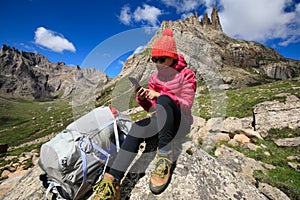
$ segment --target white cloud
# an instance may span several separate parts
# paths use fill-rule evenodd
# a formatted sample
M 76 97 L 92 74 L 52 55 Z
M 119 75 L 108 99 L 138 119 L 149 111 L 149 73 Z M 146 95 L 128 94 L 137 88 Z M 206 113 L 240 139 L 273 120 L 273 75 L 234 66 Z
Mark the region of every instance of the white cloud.
M 198 10 L 196 9 L 204 2 L 201 0 L 162 0 L 162 1 L 166 6 L 173 7 L 176 9 L 177 13 L 181 13 L 186 12 Z
M 119 59 L 118 62 L 118 64 L 123 66 L 125 62 L 125 61 Z
M 134 54 L 138 54 L 142 52 L 144 50 L 145 46 L 146 45 L 137 47 L 133 53 Z
M 124 6 L 121 10 L 121 12 L 119 18 L 120 20 L 123 24 L 128 25 L 131 23 L 131 17 L 132 19 L 131 14 L 130 7 L 126 5 L 127 6 Z
M 35 34 L 35 44 L 37 44 L 45 47 L 55 52 L 62 52 L 65 50 L 72 51 L 70 52 L 75 52 L 76 50 L 73 44 L 66 39 L 62 35 L 55 32 L 51 30 L 47 30 L 47 29 L 43 27 L 40 27 L 36 29 Z
M 231 0 L 219 0 L 220 8 L 219 15 L 224 32 L 233 37 L 248 40 L 252 40 L 262 42 L 275 39 L 279 39 L 283 40 L 279 45 L 287 45 L 292 42 L 299 41 L 300 33 L 300 3 L 293 9 L 287 11 L 287 6 L 291 6 L 292 0 L 253 0 L 249 1 Z M 212 0 L 206 0 L 206 6 L 208 6 L 207 12 L 210 14 L 213 4 Z
M 135 21 L 140 22 L 145 22 L 148 24 L 149 24 L 154 27 L 158 26 L 158 18 L 162 13 L 163 12 L 159 9 L 153 6 L 150 6 L 146 4 L 144 4 L 143 7 L 138 7 L 134 12 L 133 16 Z
M 185 19 L 190 17 L 191 14 L 194 14 L 190 12 L 188 13 L 184 13 L 181 15 L 181 19 Z
M 137 7 L 133 13 L 131 12 L 131 8 L 127 5 L 123 6 L 121 10 L 121 12 L 119 18 L 122 23 L 126 25 L 129 25 L 133 23 L 133 21 L 142 23 L 143 24 L 147 26 L 156 27 L 158 27 L 159 23 L 158 17 L 162 14 L 162 11 L 156 7 L 145 4 L 144 3 L 143 7 Z

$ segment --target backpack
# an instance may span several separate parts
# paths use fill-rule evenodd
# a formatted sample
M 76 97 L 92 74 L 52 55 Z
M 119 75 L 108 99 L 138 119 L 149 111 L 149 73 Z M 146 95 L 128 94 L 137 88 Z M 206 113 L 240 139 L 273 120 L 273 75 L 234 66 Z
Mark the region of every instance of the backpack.
M 40 179 L 46 189 L 46 197 L 48 198 L 50 192 L 52 195 L 52 199 L 82 199 L 91 194 L 93 185 L 101 179 L 105 172 L 109 162 L 119 150 L 122 143 L 125 139 L 131 127 L 132 123 L 130 119 L 113 108 L 107 106 L 103 106 L 94 109 L 90 112 L 81 117 L 70 124 L 61 132 L 49 141 L 42 145 L 40 151 L 40 157 L 38 163 L 40 167 L 45 173 L 40 175 Z

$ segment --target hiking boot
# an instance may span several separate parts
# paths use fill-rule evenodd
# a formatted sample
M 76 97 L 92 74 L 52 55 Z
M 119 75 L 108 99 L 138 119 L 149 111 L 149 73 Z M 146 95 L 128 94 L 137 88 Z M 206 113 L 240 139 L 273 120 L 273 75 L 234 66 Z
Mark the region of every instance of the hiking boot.
M 121 199 L 120 190 L 120 181 L 116 180 L 111 174 L 107 173 L 105 173 L 102 180 L 94 185 L 93 188 L 95 195 L 93 199 L 94 200 L 119 200 Z
M 171 175 L 172 161 L 173 160 L 172 157 L 173 156 L 172 151 L 170 151 L 166 153 L 157 153 L 157 157 L 155 163 L 155 168 L 151 175 L 150 182 L 150 184 L 149 184 L 151 192 L 155 194 L 159 194 L 165 190 L 169 183 Z

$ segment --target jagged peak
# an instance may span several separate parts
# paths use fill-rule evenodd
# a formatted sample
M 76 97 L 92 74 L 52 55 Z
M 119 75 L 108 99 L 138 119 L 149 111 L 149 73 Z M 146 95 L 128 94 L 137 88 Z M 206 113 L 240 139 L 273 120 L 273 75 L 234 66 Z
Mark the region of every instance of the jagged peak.
M 2 44 L 1 52 L 2 50 L 2 52 L 7 51 L 11 51 L 18 52 L 19 54 L 19 50 L 13 47 L 11 47 L 5 44 Z
M 170 27 L 171 26 L 178 22 L 181 23 L 181 22 L 186 24 L 195 26 L 196 27 L 202 29 L 200 30 L 205 30 L 209 28 L 214 30 L 223 32 L 222 25 L 221 25 L 218 13 L 218 11 L 217 7 L 214 7 L 211 14 L 211 16 L 209 19 L 208 13 L 204 13 L 202 19 L 199 19 L 198 13 L 195 11 L 196 12 L 189 14 L 191 15 L 183 20 L 180 19 L 176 21 L 168 21 L 164 20 L 162 23 L 162 28 Z

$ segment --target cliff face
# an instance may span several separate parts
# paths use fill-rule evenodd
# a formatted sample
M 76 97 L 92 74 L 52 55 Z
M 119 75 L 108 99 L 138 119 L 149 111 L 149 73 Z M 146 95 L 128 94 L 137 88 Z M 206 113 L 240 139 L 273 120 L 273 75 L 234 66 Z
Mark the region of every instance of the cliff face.
M 75 85 L 75 78 L 78 78 L 78 74 L 81 74 L 81 78 L 83 78 L 90 82 L 97 84 L 98 80 L 104 83 L 108 82 L 108 77 L 101 72 L 95 69 L 89 69 L 76 67 L 67 67 L 64 62 L 52 63 L 45 57 L 39 54 L 20 51 L 14 48 L 3 45 L 0 54 L 0 95 L 4 96 L 23 97 L 38 99 L 43 98 L 66 97 L 70 95 Z
M 201 79 L 214 86 L 229 82 L 233 88 L 244 87 L 250 84 L 257 84 L 264 81 L 266 76 L 272 79 L 286 79 L 300 76 L 300 61 L 285 58 L 279 55 L 277 51 L 256 42 L 238 40 L 228 37 L 222 30 L 217 9 L 213 9 L 210 19 L 207 14 L 203 15 L 203 19 L 199 20 L 197 12 L 185 20 L 169 21 L 164 21 L 160 28 L 146 46 L 144 53 L 135 55 L 129 58 L 125 64 L 121 76 L 132 73 L 129 71 L 134 70 L 134 75 L 144 81 L 154 67 L 149 64 L 151 48 L 154 40 L 160 36 L 163 30 L 167 27 L 173 28 L 174 36 L 177 43 L 177 49 L 179 53 L 183 54 L 191 69 L 195 71 L 199 80 Z

